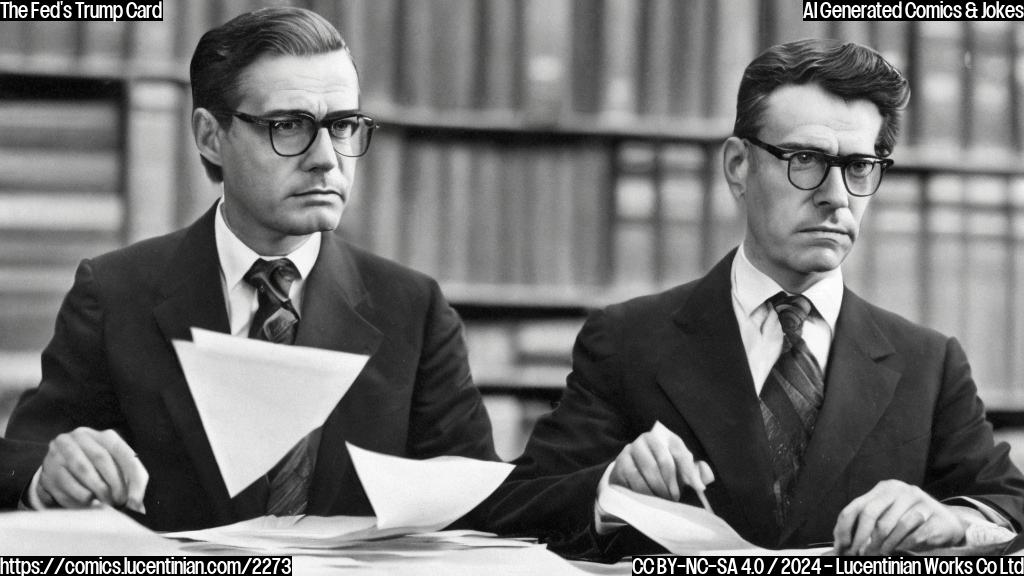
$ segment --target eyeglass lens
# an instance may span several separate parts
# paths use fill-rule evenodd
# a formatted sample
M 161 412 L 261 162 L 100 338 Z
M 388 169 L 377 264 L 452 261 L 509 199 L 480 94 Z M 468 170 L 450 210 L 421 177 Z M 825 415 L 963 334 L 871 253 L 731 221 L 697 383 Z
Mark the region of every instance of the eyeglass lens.
M 832 165 L 823 155 L 807 151 L 798 153 L 790 157 L 788 175 L 792 184 L 798 188 L 808 190 L 820 186 L 825 180 Z M 842 167 L 843 179 L 848 190 L 851 194 L 859 196 L 867 196 L 873 194 L 879 186 L 883 175 L 883 169 L 878 163 L 867 160 L 855 160 Z
M 271 143 L 277 153 L 286 156 L 292 156 L 304 153 L 313 143 L 320 129 L 320 123 L 308 118 L 300 117 L 273 121 L 270 126 Z M 362 117 L 349 117 L 330 121 L 327 126 L 335 151 L 343 156 L 356 157 L 365 153 L 369 144 L 371 129 Z

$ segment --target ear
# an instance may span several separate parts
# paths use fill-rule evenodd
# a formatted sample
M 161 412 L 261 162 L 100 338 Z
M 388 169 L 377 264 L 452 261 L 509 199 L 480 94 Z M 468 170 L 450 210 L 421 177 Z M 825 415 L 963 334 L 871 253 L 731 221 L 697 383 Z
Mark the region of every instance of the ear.
M 747 187 L 747 180 L 751 167 L 750 149 L 741 138 L 731 136 L 725 142 L 723 148 L 723 168 L 725 177 L 731 193 L 738 202 L 742 199 Z
M 204 108 L 196 108 L 192 114 L 192 130 L 195 143 L 201 155 L 208 161 L 218 166 L 222 166 L 220 151 L 222 128 L 214 115 L 208 110 Z

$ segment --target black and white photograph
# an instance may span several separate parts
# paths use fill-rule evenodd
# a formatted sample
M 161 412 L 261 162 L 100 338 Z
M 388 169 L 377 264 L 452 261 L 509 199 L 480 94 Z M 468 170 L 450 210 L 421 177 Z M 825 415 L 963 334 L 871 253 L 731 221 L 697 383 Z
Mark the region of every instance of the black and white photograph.
M 1024 446 L 1024 3 L 1012 1 L 583 0 L 0 0 L 0 574 L 789 574 L 1024 573 Z

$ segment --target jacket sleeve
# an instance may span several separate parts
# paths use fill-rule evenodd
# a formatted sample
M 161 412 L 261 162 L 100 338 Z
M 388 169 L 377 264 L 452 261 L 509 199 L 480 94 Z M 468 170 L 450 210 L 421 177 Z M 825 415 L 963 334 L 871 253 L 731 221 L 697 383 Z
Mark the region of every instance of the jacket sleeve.
M 8 485 L 23 482 L 25 488 L 45 456 L 47 443 L 56 436 L 80 426 L 87 426 L 98 429 L 115 428 L 123 425 L 108 375 L 103 329 L 103 314 L 99 287 L 90 261 L 85 260 L 78 267 L 73 287 L 64 299 L 56 321 L 54 335 L 42 355 L 42 378 L 38 387 L 27 392 L 13 411 L 5 436 L 12 444 L 3 462 L 14 462 L 9 472 L 17 480 L 5 479 L 3 501 L 9 500 Z
M 628 549 L 632 553 L 647 549 L 661 550 L 627 526 L 606 537 L 599 537 L 594 530 L 594 509 L 599 481 L 605 470 L 623 448 L 639 434 L 617 408 L 617 397 L 622 373 L 613 323 L 606 310 L 591 315 L 576 340 L 573 353 L 573 368 L 567 380 L 567 387 L 556 409 L 538 421 L 523 455 L 515 462 L 516 468 L 505 483 L 481 506 L 485 529 L 507 535 L 525 535 L 537 537 L 563 556 L 607 561 L 617 559 Z M 620 548 L 619 542 L 630 542 Z
M 29 485 L 34 474 L 47 452 L 47 444 L 21 441 L 0 438 L 0 509 L 17 509 L 23 493 Z
M 423 343 L 416 374 L 414 394 L 411 409 L 408 453 L 418 458 L 427 458 L 443 454 L 457 455 L 486 460 L 499 460 L 495 452 L 490 421 L 479 392 L 471 376 L 461 320 L 444 298 L 435 281 L 429 283 L 430 292 L 424 327 Z
M 1004 443 L 994 445 L 992 427 L 985 418 L 984 407 L 978 396 L 966 355 L 956 339 L 950 338 L 946 343 L 942 385 L 934 416 L 928 473 L 924 489 L 939 499 L 964 496 L 979 500 L 998 510 L 1020 531 L 1024 524 L 1024 477 L 1009 458 L 1009 446 Z

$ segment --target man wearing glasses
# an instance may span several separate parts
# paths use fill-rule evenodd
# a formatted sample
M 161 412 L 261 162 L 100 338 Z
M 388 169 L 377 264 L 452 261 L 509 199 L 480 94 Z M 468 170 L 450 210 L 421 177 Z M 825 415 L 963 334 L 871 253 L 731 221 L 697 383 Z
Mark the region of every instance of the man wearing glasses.
M 887 554 L 894 550 L 1008 541 L 1024 519 L 1024 478 L 1008 458 L 1008 447 L 995 445 L 963 351 L 958 342 L 871 305 L 844 287 L 841 265 L 858 238 L 861 219 L 887 168 L 909 89 L 905 78 L 876 52 L 855 44 L 806 40 L 772 47 L 748 65 L 740 86 L 734 134 L 723 145 L 723 167 L 729 189 L 746 213 L 744 242 L 700 280 L 604 309 L 588 319 L 577 340 L 567 387 L 559 407 L 539 421 L 515 472 L 486 504 L 491 528 L 504 533 L 535 533 L 568 555 L 615 557 L 658 550 L 654 544 L 603 511 L 596 500 L 610 484 L 711 509 L 750 542 L 775 549 L 832 543 L 840 554 Z
M 43 443 L 29 451 L 20 443 L 3 465 L 0 497 L 6 505 L 83 507 L 97 501 L 135 511 L 142 522 L 156 529 L 175 530 L 228 523 L 265 514 L 373 515 L 346 451 L 346 440 L 375 451 L 417 458 L 449 454 L 496 460 L 488 417 L 470 377 L 460 321 L 432 279 L 352 247 L 333 233 L 351 196 L 357 158 L 367 152 L 376 122 L 360 111 L 359 80 L 352 57 L 336 29 L 319 15 L 297 8 L 268 8 L 240 16 L 202 36 L 192 59 L 193 135 L 209 177 L 223 184 L 223 197 L 191 227 L 83 262 L 58 317 L 55 334 L 43 355 L 43 382 L 15 410 L 8 429 L 8 438 Z M 371 360 L 321 428 L 298 444 L 274 469 L 234 498 L 229 497 L 170 341 L 189 338 L 192 326 L 276 342 L 366 354 Z

